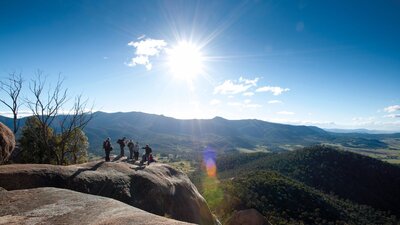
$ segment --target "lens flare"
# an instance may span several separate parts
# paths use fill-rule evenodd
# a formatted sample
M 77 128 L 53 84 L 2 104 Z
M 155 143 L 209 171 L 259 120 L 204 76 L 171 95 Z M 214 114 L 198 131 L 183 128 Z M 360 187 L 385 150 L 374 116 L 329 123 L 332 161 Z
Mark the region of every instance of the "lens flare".
M 216 158 L 216 153 L 212 149 L 206 148 L 203 153 L 203 161 L 205 166 L 206 172 L 209 177 L 216 177 L 216 175 L 217 169 L 215 160 Z
M 222 188 L 220 187 L 220 183 L 217 177 L 216 154 L 216 153 L 213 149 L 209 148 L 205 148 L 203 152 L 203 167 L 205 171 L 205 175 L 202 180 L 203 193 L 202 193 L 206 200 L 208 204 L 211 208 L 215 208 L 220 205 L 223 200 L 224 195 L 223 192 Z
M 214 160 L 210 159 L 209 159 L 205 162 L 206 166 L 206 171 L 208 176 L 211 177 L 215 177 L 216 175 L 216 165 Z

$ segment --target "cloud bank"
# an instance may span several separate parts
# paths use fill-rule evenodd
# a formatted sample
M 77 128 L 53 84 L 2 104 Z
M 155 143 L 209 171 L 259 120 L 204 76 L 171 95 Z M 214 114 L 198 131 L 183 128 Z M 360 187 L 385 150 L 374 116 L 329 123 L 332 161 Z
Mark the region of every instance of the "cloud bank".
M 384 109 L 385 112 L 392 113 L 398 111 L 400 111 L 400 105 L 391 105 L 393 106 L 389 106 L 385 108 Z

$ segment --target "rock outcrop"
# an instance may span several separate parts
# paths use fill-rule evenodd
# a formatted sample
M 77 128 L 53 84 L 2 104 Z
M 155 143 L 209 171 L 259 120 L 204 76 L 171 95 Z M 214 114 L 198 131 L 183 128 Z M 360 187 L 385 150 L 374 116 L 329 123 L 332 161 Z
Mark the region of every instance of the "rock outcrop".
M 227 222 L 226 225 L 270 225 L 270 224 L 263 215 L 259 213 L 256 209 L 247 209 L 245 210 L 235 211 Z
M 0 190 L 0 224 L 47 224 L 51 225 L 58 224 L 75 224 L 84 225 L 88 224 L 125 225 L 131 224 L 140 225 L 189 225 L 189 223 L 181 222 L 152 214 L 120 202 L 112 199 L 103 197 L 86 194 L 64 189 L 52 188 L 37 188 L 33 189 L 27 189 L 10 191 Z
M 214 224 L 214 219 L 204 199 L 197 190 L 185 174 L 168 165 L 156 163 L 143 167 L 119 161 L 115 162 L 109 162 L 97 161 L 84 164 L 67 166 L 59 166 L 40 164 L 13 164 L 0 166 L 0 186 L 9 191 L 11 190 L 44 187 L 54 187 L 68 189 L 115 199 L 148 212 L 182 221 L 200 224 Z
M 8 161 L 8 160 L 11 155 L 11 154 L 15 147 L 15 137 L 13 133 L 7 126 L 0 122 L 0 164 L 3 164 Z

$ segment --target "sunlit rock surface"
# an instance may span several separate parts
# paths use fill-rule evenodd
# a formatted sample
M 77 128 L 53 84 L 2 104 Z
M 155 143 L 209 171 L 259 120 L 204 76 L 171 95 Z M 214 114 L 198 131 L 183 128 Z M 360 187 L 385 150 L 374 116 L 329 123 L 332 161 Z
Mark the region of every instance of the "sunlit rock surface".
M 88 224 L 111 225 L 126 225 L 130 224 L 141 225 L 148 225 L 152 224 L 159 225 L 189 225 L 189 223 L 182 222 L 155 215 L 136 208 L 113 199 L 82 193 L 64 189 L 52 188 L 37 188 L 33 189 L 27 189 L 10 191 L 0 190 L 0 224 L 77 224 L 84 225 Z
M 214 224 L 214 219 L 204 199 L 197 190 L 185 174 L 165 164 L 154 163 L 144 167 L 119 160 L 114 160 L 114 162 L 107 162 L 99 161 L 76 165 L 68 166 L 59 166 L 39 164 L 16 164 L 0 166 L 0 187 L 10 190 L 44 187 L 55 187 L 69 189 L 85 193 L 108 197 L 112 198 L 149 212 L 177 220 L 200 224 Z

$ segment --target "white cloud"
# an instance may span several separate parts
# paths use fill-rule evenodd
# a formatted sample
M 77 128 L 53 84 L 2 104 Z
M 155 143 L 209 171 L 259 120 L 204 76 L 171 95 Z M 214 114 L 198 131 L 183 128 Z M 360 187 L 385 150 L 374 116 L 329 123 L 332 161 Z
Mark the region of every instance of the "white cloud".
M 18 118 L 25 117 L 33 115 L 32 112 L 33 111 L 27 110 L 19 110 L 18 114 Z M 0 116 L 8 117 L 12 118 L 13 117 L 13 113 L 10 111 L 0 111 Z
M 147 56 L 140 55 L 131 59 L 131 64 L 130 62 L 129 66 L 144 65 L 145 66 L 147 70 L 151 70 L 152 69 L 152 65 L 149 60 L 149 57 Z
M 400 118 L 400 114 L 389 114 L 387 115 L 383 116 L 386 118 Z
M 362 129 L 360 128 L 366 129 L 383 131 L 394 132 L 400 132 L 400 120 L 397 120 L 389 122 L 379 121 L 374 117 L 357 117 L 353 118 L 353 122 L 347 123 L 339 123 L 332 121 L 324 121 L 304 120 L 285 118 L 273 118 L 268 120 L 270 121 L 280 123 L 284 123 L 296 125 L 309 125 L 316 126 L 324 128 L 329 128 L 352 129 Z
M 239 81 L 240 83 L 251 84 L 249 85 L 256 86 L 259 79 L 258 77 L 257 77 L 252 80 L 241 77 L 240 76 Z
M 218 105 L 222 102 L 221 101 L 217 99 L 214 99 L 210 101 L 210 105 Z
M 279 111 L 281 112 L 277 112 L 277 114 L 284 115 L 294 115 L 295 113 L 294 112 L 286 111 Z
M 147 40 L 142 40 L 138 42 L 133 42 L 133 41 L 128 43 L 129 46 L 132 46 L 136 48 L 136 50 L 135 54 L 138 55 L 142 55 L 153 56 L 158 55 L 161 50 L 167 46 L 167 43 L 163 40 L 149 39 L 145 39 Z
M 217 93 L 224 94 L 235 94 L 240 93 L 245 91 L 251 87 L 251 85 L 237 84 L 230 80 L 225 80 L 224 83 L 214 88 L 214 94 L 219 94 Z
M 370 117 L 356 117 L 352 118 L 352 121 L 356 123 L 360 123 L 362 124 L 366 122 L 368 123 L 372 121 L 375 121 L 376 119 L 376 118 L 372 116 Z
M 279 100 L 272 100 L 268 101 L 268 104 L 282 104 L 283 102 Z
M 338 126 L 335 122 L 329 121 L 324 121 L 306 120 L 287 119 L 285 118 L 276 118 L 269 120 L 272 122 L 289 124 L 296 125 L 297 125 L 316 126 L 326 128 L 337 128 Z
M 256 92 L 270 92 L 274 95 L 276 96 L 282 94 L 284 92 L 286 92 L 290 90 L 289 88 L 283 88 L 276 86 L 263 86 L 265 87 L 261 87 L 257 89 L 256 88 Z
M 225 80 L 222 84 L 215 87 L 214 90 L 214 94 L 229 94 L 229 95 L 241 93 L 246 92 L 250 88 L 257 85 L 259 78 L 256 78 L 252 80 L 246 79 L 242 77 L 240 77 L 238 81 L 232 80 Z
M 250 97 L 254 95 L 254 93 L 252 92 L 246 92 L 242 94 L 244 95 L 242 96 Z
M 400 111 L 400 105 L 391 105 L 393 106 L 389 106 L 385 108 L 384 109 L 385 112 L 392 113 L 396 111 Z
M 244 107 L 247 108 L 260 108 L 263 106 L 259 104 L 245 104 Z
M 242 106 L 243 104 L 244 103 L 236 102 L 228 102 L 228 105 L 231 106 Z
M 381 121 L 379 120 L 374 117 L 367 117 L 365 118 L 359 117 L 357 118 L 353 118 L 353 121 L 352 128 L 362 128 L 373 129 L 391 131 L 395 131 L 400 132 L 400 120 L 390 121 L 391 122 Z M 396 115 L 398 114 L 393 114 Z
M 144 65 L 148 71 L 152 69 L 152 65 L 150 62 L 149 58 L 151 57 L 158 56 L 161 51 L 167 46 L 167 44 L 164 40 L 160 40 L 152 39 L 146 38 L 148 39 L 137 41 L 139 42 L 133 42 L 133 41 L 128 43 L 128 46 L 131 46 L 135 48 L 135 57 L 131 59 L 131 62 L 127 65 L 132 67 L 138 65 Z
M 262 105 L 251 103 L 251 101 L 249 101 L 245 100 L 242 104 L 242 102 L 228 102 L 228 105 L 231 106 L 243 108 L 261 108 L 262 106 Z

